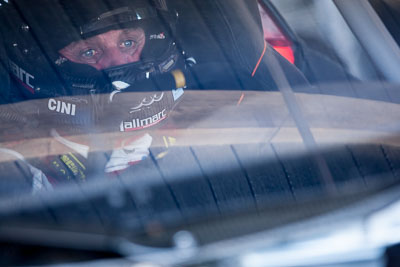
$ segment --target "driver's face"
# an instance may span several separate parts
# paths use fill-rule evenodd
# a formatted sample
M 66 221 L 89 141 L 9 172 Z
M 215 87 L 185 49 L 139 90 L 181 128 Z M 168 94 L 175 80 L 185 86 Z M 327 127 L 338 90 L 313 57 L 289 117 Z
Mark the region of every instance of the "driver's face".
M 112 30 L 87 39 L 74 42 L 65 47 L 59 51 L 64 57 L 73 62 L 89 65 L 99 70 L 111 67 L 139 61 L 141 53 L 145 44 L 145 32 L 140 28 L 132 29 Z

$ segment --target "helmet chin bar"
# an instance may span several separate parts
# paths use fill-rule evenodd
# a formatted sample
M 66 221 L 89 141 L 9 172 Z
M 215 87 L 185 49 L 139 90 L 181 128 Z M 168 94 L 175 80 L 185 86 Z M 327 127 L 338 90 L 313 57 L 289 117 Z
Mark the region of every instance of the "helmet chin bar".
M 137 64 L 137 63 L 128 64 L 123 66 L 113 67 L 114 68 L 104 70 L 105 74 L 109 79 L 111 83 L 117 81 L 126 83 L 130 85 L 138 81 L 146 79 L 150 79 L 152 76 L 162 74 L 170 71 L 177 67 L 184 68 L 184 61 L 177 53 L 173 53 L 165 59 L 161 61 L 155 62 L 141 63 Z M 158 87 L 153 89 L 159 89 Z

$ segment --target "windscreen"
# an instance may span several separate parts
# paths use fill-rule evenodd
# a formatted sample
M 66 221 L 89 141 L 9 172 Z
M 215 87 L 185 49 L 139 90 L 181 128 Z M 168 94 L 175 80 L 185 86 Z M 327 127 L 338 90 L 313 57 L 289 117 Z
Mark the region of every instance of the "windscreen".
M 327 214 L 356 200 L 364 194 L 396 185 L 399 181 L 400 157 L 400 104 L 399 85 L 373 60 L 376 56 L 358 36 L 358 30 L 334 3 L 326 1 L 210 0 L 99 1 L 95 0 L 0 0 L 0 216 L 4 221 L 0 227 L 39 228 L 131 238 L 157 246 L 171 246 L 169 232 L 212 220 L 218 228 L 200 229 L 196 237 L 199 245 L 275 227 L 318 214 Z M 19 235 L 15 232 L 0 231 L 0 238 L 41 243 L 38 235 Z M 225 226 L 229 216 L 242 219 L 240 226 Z M 306 209 L 289 210 L 292 205 L 311 203 Z M 56 241 L 62 246 L 63 238 L 57 236 Z M 261 216 L 266 210 L 270 216 Z

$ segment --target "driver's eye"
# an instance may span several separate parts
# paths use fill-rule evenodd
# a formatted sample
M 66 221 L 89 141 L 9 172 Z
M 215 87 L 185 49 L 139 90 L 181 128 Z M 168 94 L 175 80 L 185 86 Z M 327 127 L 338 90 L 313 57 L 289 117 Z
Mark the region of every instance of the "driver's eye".
M 83 51 L 81 54 L 82 57 L 87 58 L 91 58 L 97 54 L 97 51 L 94 49 L 90 49 Z
M 134 41 L 132 40 L 125 40 L 121 42 L 120 45 L 121 48 L 129 48 L 133 46 L 134 45 Z

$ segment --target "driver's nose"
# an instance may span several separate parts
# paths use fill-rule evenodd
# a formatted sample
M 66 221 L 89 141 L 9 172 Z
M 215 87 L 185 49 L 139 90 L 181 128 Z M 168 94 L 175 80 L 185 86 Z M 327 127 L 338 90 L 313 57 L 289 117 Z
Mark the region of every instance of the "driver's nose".
M 98 67 L 102 69 L 108 68 L 129 63 L 127 57 L 117 48 L 108 48 L 101 59 L 98 63 Z

